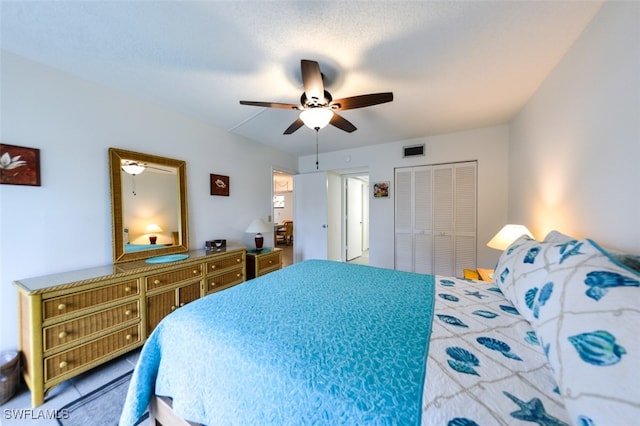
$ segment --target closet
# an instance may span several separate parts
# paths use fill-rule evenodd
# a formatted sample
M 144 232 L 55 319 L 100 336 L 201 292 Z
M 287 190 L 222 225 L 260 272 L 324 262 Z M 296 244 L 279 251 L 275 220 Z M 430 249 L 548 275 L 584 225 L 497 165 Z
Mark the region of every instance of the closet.
M 395 269 L 413 272 L 463 277 L 463 268 L 476 269 L 477 162 L 468 162 L 400 168 L 395 169 Z

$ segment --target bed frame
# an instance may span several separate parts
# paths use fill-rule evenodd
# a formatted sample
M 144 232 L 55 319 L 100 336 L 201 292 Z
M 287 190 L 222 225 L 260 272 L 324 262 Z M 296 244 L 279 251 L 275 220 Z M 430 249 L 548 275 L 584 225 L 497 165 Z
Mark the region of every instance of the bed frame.
M 181 418 L 174 413 L 172 409 L 172 400 L 166 397 L 153 396 L 149 405 L 149 421 L 150 425 L 161 426 L 201 426 L 201 424 L 187 421 Z

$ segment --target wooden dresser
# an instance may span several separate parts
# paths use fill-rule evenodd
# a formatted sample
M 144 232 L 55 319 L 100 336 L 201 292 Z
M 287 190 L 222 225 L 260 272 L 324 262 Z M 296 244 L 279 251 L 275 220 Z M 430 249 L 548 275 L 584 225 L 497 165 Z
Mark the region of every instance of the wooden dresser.
M 244 281 L 246 274 L 245 247 L 228 247 L 225 251 L 211 252 L 200 250 L 189 252 L 189 258 L 176 262 L 161 264 L 151 264 L 139 261 L 93 268 L 14 281 L 18 289 L 20 347 L 25 361 L 24 376 L 32 396 L 32 407 L 41 405 L 47 392 L 60 383 L 142 345 L 161 319 L 176 309 L 207 294 L 224 289 Z
M 282 268 L 282 249 L 276 248 L 270 248 L 257 252 L 254 250 L 249 250 L 246 255 L 247 259 L 247 279 L 252 279 L 268 273 Z

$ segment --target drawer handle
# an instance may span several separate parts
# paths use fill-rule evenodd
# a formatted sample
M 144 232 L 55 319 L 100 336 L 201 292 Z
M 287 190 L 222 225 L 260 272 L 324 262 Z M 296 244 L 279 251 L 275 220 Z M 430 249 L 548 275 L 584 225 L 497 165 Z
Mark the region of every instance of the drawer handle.
M 132 339 L 132 335 L 131 334 L 127 334 L 125 337 L 126 340 L 130 340 Z
M 270 259 L 268 263 L 270 264 L 273 264 L 273 261 L 271 260 Z
M 215 287 L 216 283 L 215 282 L 211 282 L 211 287 Z
M 131 310 L 127 310 L 124 312 L 125 316 L 130 316 L 132 312 Z
M 68 334 L 64 331 L 63 331 L 61 332 L 60 332 L 58 336 L 60 340 L 61 339 L 64 339 L 67 335 Z
M 196 275 L 200 273 L 200 271 L 198 270 L 193 270 L 193 274 Z
M 241 258 L 238 258 L 237 261 L 237 263 L 240 263 L 241 262 Z
M 186 304 L 183 302 L 182 304 L 181 302 L 179 306 L 182 307 Z
M 124 288 L 124 291 L 128 293 L 129 292 L 131 291 L 131 287 L 129 286 L 128 286 Z
M 155 281 L 154 279 L 154 284 L 158 285 L 159 284 L 162 282 L 158 279 L 156 279 Z
M 243 274 L 239 273 L 238 272 L 237 277 L 241 277 L 241 275 Z
M 59 364 L 59 368 L 62 369 L 66 368 L 68 364 L 67 363 L 66 361 L 61 361 Z
M 211 264 L 211 268 L 213 271 L 216 267 L 216 266 L 214 263 L 212 266 Z
M 57 308 L 60 312 L 61 311 L 66 309 L 66 304 L 64 303 L 60 303 Z
M 172 311 L 176 310 L 176 306 L 171 306 L 171 311 Z

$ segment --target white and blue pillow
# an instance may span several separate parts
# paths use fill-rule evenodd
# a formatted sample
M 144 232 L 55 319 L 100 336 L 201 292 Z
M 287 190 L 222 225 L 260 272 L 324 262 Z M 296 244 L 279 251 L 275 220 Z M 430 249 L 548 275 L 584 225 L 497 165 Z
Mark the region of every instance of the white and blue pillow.
M 572 239 L 558 233 L 547 237 L 542 243 L 523 236 L 502 254 L 495 272 L 496 283 L 519 311 L 532 325 L 542 344 L 553 370 L 567 409 L 575 424 L 603 425 L 614 424 L 632 424 L 640 418 L 640 340 L 636 329 L 640 323 L 640 273 L 624 265 L 593 241 Z

